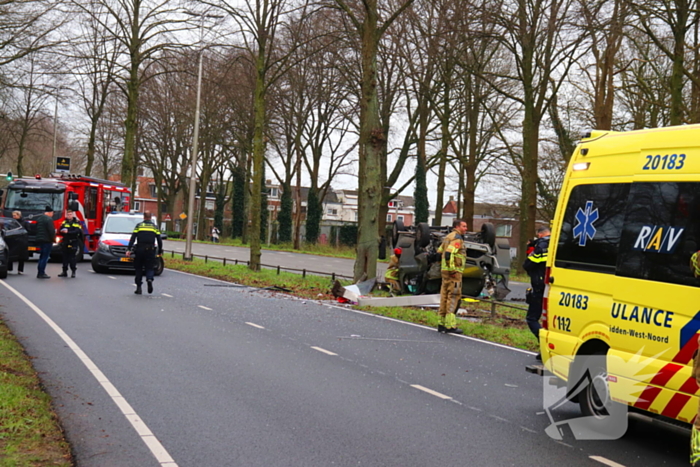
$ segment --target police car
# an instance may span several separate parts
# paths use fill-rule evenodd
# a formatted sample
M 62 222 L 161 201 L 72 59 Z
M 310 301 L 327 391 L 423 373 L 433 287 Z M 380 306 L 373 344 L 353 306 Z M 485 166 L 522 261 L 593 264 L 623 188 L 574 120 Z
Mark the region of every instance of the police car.
M 595 131 L 586 135 L 575 150 L 566 173 L 552 227 L 545 281 L 547 285 L 540 342 L 542 358 L 548 370 L 566 382 L 570 391 L 573 400 L 578 402 L 584 415 L 603 418 L 617 404 L 690 424 L 698 410 L 698 387 L 692 374 L 692 362 L 700 329 L 700 279 L 694 276 L 689 260 L 700 247 L 700 124 L 629 132 Z M 586 365 L 592 355 L 600 357 L 593 368 Z
M 134 270 L 133 261 L 133 256 L 127 258 L 126 254 L 132 233 L 137 224 L 143 221 L 143 213 L 116 212 L 107 215 L 101 232 L 98 247 L 92 258 L 92 269 L 98 273 L 106 273 L 112 270 Z M 154 275 L 160 275 L 164 269 L 164 262 L 162 256 L 157 256 Z M 166 238 L 165 234 L 161 234 L 161 238 Z

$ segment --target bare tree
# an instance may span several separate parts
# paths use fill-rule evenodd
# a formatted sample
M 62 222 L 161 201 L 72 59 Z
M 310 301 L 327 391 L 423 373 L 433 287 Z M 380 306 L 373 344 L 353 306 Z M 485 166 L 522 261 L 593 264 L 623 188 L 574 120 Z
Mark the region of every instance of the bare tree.
M 672 69 L 669 86 L 671 95 L 670 108 L 670 125 L 678 125 L 684 123 L 684 103 L 683 90 L 686 78 L 700 85 L 700 77 L 693 73 L 686 65 L 687 36 L 700 19 L 698 4 L 695 0 L 641 0 L 630 2 L 639 26 L 653 42 L 672 62 Z M 666 27 L 670 33 L 671 41 L 667 40 Z
M 129 186 L 134 185 L 136 162 L 135 142 L 138 128 L 138 111 L 139 95 L 144 76 L 153 76 L 143 74 L 145 66 L 156 58 L 160 52 L 173 46 L 173 42 L 170 38 L 172 33 L 191 26 L 183 26 L 182 12 L 175 3 L 164 0 L 149 2 L 145 0 L 99 0 L 104 8 L 92 8 L 88 3 L 74 0 L 74 4 L 79 8 L 104 30 L 106 35 L 118 41 L 126 58 L 118 64 L 119 85 L 126 98 L 126 110 L 123 154 L 121 172 L 121 182 Z
M 102 17 L 105 22 L 106 9 L 99 3 L 94 3 L 85 7 L 93 9 L 93 13 L 84 21 L 79 24 L 80 35 L 69 40 L 74 45 L 73 58 L 78 61 L 78 72 L 74 73 L 78 97 L 90 123 L 87 132 L 87 144 L 85 174 L 91 175 L 95 160 L 98 126 L 111 93 L 115 91 L 115 69 L 117 65 L 117 58 L 120 53 L 119 44 L 114 37 L 105 36 L 105 32 L 95 17 Z
M 385 152 L 387 137 L 386 131 L 381 122 L 377 85 L 377 59 L 380 41 L 387 30 L 400 14 L 412 4 L 414 0 L 404 0 L 380 25 L 380 9 L 377 0 L 366 0 L 356 6 L 343 0 L 334 0 L 338 7 L 343 10 L 359 39 L 361 51 L 361 78 L 359 158 L 358 236 L 357 253 L 354 269 L 354 276 L 357 281 L 363 276 L 372 277 L 376 276 L 376 266 L 378 251 L 378 227 L 383 185 L 381 176 L 382 156 Z
M 528 240 L 534 235 L 537 210 L 537 190 L 540 128 L 551 101 L 551 96 L 557 93 L 574 62 L 582 52 L 578 47 L 582 39 L 574 27 L 571 15 L 573 0 L 517 0 L 512 3 L 503 3 L 491 11 L 501 28 L 493 37 L 509 52 L 514 65 L 512 72 L 489 76 L 489 83 L 510 99 L 519 103 L 522 108 L 522 155 L 512 160 L 518 166 L 521 177 L 520 230 L 519 251 L 524 252 Z M 519 91 L 515 93 L 509 84 L 517 85 Z M 552 80 L 556 83 L 553 87 Z
M 291 0 L 246 0 L 239 2 L 224 0 L 214 0 L 201 2 L 219 9 L 237 24 L 238 31 L 243 42 L 242 48 L 246 51 L 255 73 L 255 87 L 253 101 L 253 115 L 254 129 L 252 141 L 253 169 L 252 195 L 250 205 L 251 223 L 249 268 L 256 271 L 260 269 L 261 245 L 261 201 L 263 196 L 264 182 L 263 175 L 265 163 L 268 94 L 272 85 L 293 65 L 292 57 L 295 47 L 287 48 L 282 53 L 281 42 L 292 44 L 298 43 L 298 28 L 290 27 L 293 16 L 304 18 L 312 14 L 306 1 L 296 3 Z M 279 36 L 286 36 L 285 41 Z

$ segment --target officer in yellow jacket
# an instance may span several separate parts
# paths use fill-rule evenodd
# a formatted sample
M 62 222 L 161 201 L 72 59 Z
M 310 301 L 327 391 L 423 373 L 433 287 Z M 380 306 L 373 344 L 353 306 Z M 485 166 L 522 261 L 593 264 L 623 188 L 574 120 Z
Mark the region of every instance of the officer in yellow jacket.
M 698 408 L 698 413 L 693 424 L 691 434 L 691 450 L 690 463 L 694 466 L 700 466 L 700 404 Z M 690 267 L 691 271 L 696 278 L 700 278 L 700 251 L 696 251 L 691 257 L 690 262 Z M 696 382 L 700 387 L 700 358 L 698 355 L 698 351 L 696 350 L 693 361 L 693 376 L 696 380 Z M 700 335 L 698 338 L 699 349 L 700 347 Z
M 134 252 L 135 282 L 137 287 L 134 294 L 142 294 L 142 284 L 143 270 L 145 269 L 148 292 L 149 294 L 153 292 L 154 271 L 156 255 L 162 254 L 163 245 L 160 232 L 156 226 L 152 221 L 152 214 L 148 211 L 144 211 L 144 222 L 138 223 L 133 232 L 128 247 L 127 256 L 131 255 L 132 249 Z
M 400 259 L 402 252 L 402 248 L 394 248 L 394 255 L 391 256 L 389 265 L 387 270 L 385 274 L 385 279 L 389 286 L 392 293 L 401 293 L 401 287 L 399 281 L 399 269 Z
M 438 332 L 462 334 L 462 330 L 458 328 L 455 315 L 462 293 L 462 275 L 466 262 L 466 253 L 463 236 L 467 231 L 467 223 L 461 219 L 454 219 L 453 224 L 453 231 L 445 237 L 438 251 L 442 255 L 441 266 L 441 297 L 438 315 Z

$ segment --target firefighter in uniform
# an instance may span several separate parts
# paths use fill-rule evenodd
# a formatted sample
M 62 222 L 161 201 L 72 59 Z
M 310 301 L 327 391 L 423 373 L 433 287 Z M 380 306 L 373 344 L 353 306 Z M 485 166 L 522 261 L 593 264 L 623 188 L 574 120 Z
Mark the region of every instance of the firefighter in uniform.
M 392 293 L 401 293 L 401 287 L 399 283 L 399 265 L 400 259 L 402 252 L 402 248 L 394 248 L 394 255 L 391 256 L 389 265 L 387 270 L 385 274 L 385 279 L 389 286 Z
M 543 302 L 545 287 L 544 277 L 546 268 L 546 263 L 548 256 L 548 249 L 550 237 L 550 228 L 542 226 L 537 229 L 537 239 L 535 243 L 534 248 L 525 260 L 523 267 L 530 277 L 531 281 L 531 288 L 526 295 L 526 300 L 528 304 L 528 309 L 526 317 L 526 321 L 531 331 L 535 336 L 539 343 L 539 331 L 541 327 L 539 321 L 542 314 Z M 541 354 L 537 353 L 536 359 L 541 360 Z
M 130 256 L 133 250 L 134 256 L 135 278 L 136 287 L 135 294 L 142 294 L 142 286 L 143 270 L 145 269 L 148 292 L 149 294 L 153 292 L 153 287 L 154 271 L 156 255 L 161 255 L 163 246 L 160 232 L 156 226 L 152 221 L 152 214 L 148 211 L 144 211 L 144 221 L 138 224 L 135 228 L 130 239 L 126 256 Z
M 438 332 L 462 334 L 462 330 L 458 328 L 455 315 L 462 293 L 462 275 L 466 261 L 466 254 L 463 236 L 467 231 L 467 222 L 457 218 L 453 222 L 453 231 L 445 237 L 438 251 L 442 255 L 441 264 L 441 291 L 440 306 L 438 314 Z
M 700 466 L 700 404 L 698 408 L 698 413 L 695 418 L 692 428 L 691 435 L 691 450 L 690 463 L 694 466 Z M 696 251 L 691 257 L 690 262 L 690 268 L 695 277 L 696 278 L 700 279 L 700 251 Z M 696 382 L 700 387 L 700 358 L 698 355 L 698 350 L 696 350 L 693 360 L 693 376 L 696 380 Z M 698 343 L 700 347 L 700 336 L 698 336 Z
M 61 243 L 60 242 L 63 262 L 62 267 L 62 272 L 57 277 L 66 277 L 69 266 L 71 270 L 71 278 L 76 278 L 77 262 L 77 254 L 80 248 L 84 248 L 84 240 L 82 227 L 75 217 L 75 213 L 71 210 L 67 210 L 65 219 L 59 228 L 59 232 L 62 236 Z

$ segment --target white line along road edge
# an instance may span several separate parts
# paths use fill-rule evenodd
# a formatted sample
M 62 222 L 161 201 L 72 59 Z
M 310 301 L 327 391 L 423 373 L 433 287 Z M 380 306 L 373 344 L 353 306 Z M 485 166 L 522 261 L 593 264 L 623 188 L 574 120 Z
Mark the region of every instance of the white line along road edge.
M 88 369 L 115 403 L 133 427 L 159 463 L 163 466 L 172 467 L 178 466 L 160 442 L 115 387 L 94 363 L 76 343 L 49 317 L 40 309 L 19 292 L 4 281 L 0 281 L 4 286 L 18 297 L 33 310 L 57 333 Z

